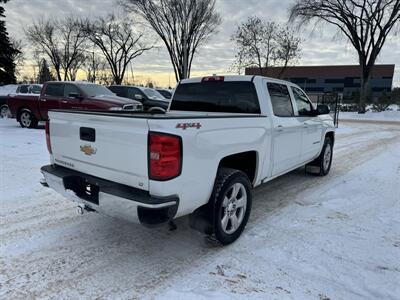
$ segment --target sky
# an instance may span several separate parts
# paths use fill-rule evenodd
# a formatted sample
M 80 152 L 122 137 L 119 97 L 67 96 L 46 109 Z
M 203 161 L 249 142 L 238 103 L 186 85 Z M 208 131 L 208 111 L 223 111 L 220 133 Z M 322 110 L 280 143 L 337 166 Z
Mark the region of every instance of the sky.
M 222 23 L 215 34 L 200 48 L 192 65 L 192 76 L 197 76 L 227 73 L 235 57 L 234 46 L 230 39 L 237 26 L 251 16 L 258 16 L 268 21 L 275 21 L 287 25 L 288 15 L 288 9 L 294 0 L 218 0 L 216 9 L 222 17 Z M 7 26 L 10 36 L 24 40 L 24 28 L 40 17 L 60 17 L 72 15 L 77 16 L 88 16 L 92 18 L 105 15 L 111 12 L 119 13 L 126 17 L 131 17 L 121 10 L 114 0 L 11 0 L 5 5 Z M 301 49 L 301 57 L 297 65 L 333 65 L 354 64 L 358 63 L 355 51 L 346 40 L 340 35 L 334 27 L 327 25 L 314 30 L 310 28 L 304 28 L 299 34 L 302 40 Z M 137 81 L 153 80 L 160 86 L 174 85 L 175 78 L 168 54 L 161 41 L 157 41 L 158 47 L 148 52 L 135 60 L 133 66 L 133 74 Z M 397 36 L 393 35 L 387 40 L 386 45 L 379 57 L 377 63 L 386 64 L 396 64 L 393 86 L 400 86 L 400 32 Z M 25 72 L 33 72 L 28 60 Z M 151 36 L 151 40 L 157 40 L 156 36 Z

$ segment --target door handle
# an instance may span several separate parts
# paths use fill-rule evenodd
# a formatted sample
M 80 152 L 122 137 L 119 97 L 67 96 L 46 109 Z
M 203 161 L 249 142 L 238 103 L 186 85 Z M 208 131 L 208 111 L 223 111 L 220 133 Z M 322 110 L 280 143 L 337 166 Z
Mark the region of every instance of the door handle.
M 41 98 L 40 101 L 45 102 L 48 100 Z
M 283 132 L 284 131 L 284 127 L 282 125 L 278 125 L 276 129 L 277 132 Z
M 63 104 L 67 104 L 69 102 L 64 100 L 63 100 L 61 101 Z

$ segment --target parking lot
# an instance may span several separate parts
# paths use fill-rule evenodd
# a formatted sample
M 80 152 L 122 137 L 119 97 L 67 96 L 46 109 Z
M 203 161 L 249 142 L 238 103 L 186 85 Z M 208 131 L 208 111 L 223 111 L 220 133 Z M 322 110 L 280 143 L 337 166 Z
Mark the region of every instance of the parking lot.
M 204 239 L 188 227 L 186 218 L 177 220 L 178 230 L 169 231 L 167 226 L 155 230 L 116 220 L 93 213 L 78 216 L 73 205 L 51 190 L 40 186 L 40 167 L 49 162 L 43 129 L 22 129 L 14 119 L 0 120 L 0 148 L 1 166 L 0 177 L 1 217 L 0 298 L 7 299 L 93 298 L 126 299 L 144 298 L 187 299 L 191 296 L 207 299 L 211 297 L 230 298 L 250 297 L 264 299 L 297 299 L 301 298 L 322 299 L 398 299 L 400 276 L 400 125 L 390 124 L 343 123 L 338 130 L 332 172 L 326 177 L 316 177 L 305 173 L 303 167 L 256 189 L 251 218 L 243 236 L 235 243 L 227 247 L 218 247 Z

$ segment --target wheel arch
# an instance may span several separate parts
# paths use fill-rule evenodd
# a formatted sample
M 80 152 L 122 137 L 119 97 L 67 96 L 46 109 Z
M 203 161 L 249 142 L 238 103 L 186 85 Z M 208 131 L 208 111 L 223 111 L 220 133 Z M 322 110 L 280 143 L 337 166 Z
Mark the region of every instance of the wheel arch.
M 327 131 L 325 134 L 325 138 L 328 137 L 330 138 L 332 142 L 332 146 L 334 145 L 335 141 L 335 132 L 333 131 Z
M 254 185 L 257 176 L 259 158 L 258 157 L 258 152 L 254 150 L 249 150 L 251 151 L 247 151 L 228 155 L 220 159 L 218 166 L 217 171 L 222 167 L 236 169 L 241 171 L 245 173 L 248 177 L 251 183 Z

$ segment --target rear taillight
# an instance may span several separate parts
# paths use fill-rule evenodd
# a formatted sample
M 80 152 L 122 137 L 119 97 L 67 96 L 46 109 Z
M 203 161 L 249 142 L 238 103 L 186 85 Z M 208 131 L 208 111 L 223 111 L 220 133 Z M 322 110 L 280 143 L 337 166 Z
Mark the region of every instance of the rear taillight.
M 51 144 L 50 137 L 50 124 L 48 119 L 45 124 L 45 128 L 46 140 L 47 148 L 49 153 L 52 154 Z
M 182 164 L 182 145 L 181 138 L 178 136 L 167 134 L 152 132 L 150 132 L 148 139 L 148 151 L 149 179 L 154 180 L 163 181 L 172 179 L 180 175 Z

